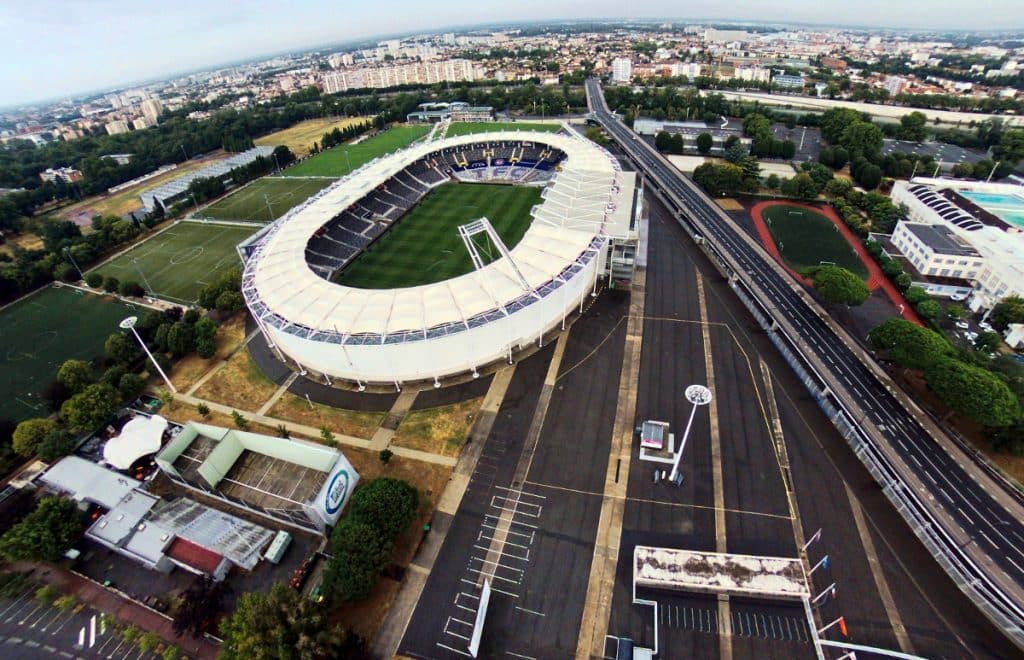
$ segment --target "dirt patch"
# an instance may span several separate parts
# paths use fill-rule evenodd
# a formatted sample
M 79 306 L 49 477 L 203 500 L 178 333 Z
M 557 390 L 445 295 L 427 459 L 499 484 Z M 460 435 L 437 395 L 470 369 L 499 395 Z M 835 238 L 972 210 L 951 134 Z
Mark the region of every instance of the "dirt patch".
M 374 640 L 387 613 L 395 599 L 401 586 L 399 582 L 381 576 L 377 581 L 367 599 L 361 602 L 342 606 L 336 609 L 330 620 L 351 630 L 370 643 Z
M 722 199 L 715 199 L 716 203 L 725 211 L 740 211 L 744 209 L 744 205 L 737 200 L 732 198 L 724 198 Z
M 297 156 L 305 156 L 314 142 L 320 142 L 324 134 L 336 128 L 340 130 L 352 125 L 366 122 L 372 119 L 365 117 L 355 117 L 339 119 L 334 118 L 320 119 L 313 119 L 301 122 L 293 126 L 256 139 L 255 144 L 275 147 L 281 145 L 287 146 Z
M 239 351 L 195 393 L 196 397 L 230 406 L 241 411 L 256 411 L 274 394 L 278 386 L 266 377 L 252 359 L 247 351 Z
M 483 397 L 478 398 L 446 406 L 411 412 L 405 418 L 398 427 L 392 443 L 399 446 L 457 458 L 465 443 L 472 425 L 482 404 Z
M 332 432 L 360 438 L 370 439 L 385 417 L 385 412 L 376 412 L 354 411 L 330 407 L 315 403 L 311 405 L 305 398 L 286 392 L 268 412 L 269 416 L 317 428 L 327 426 Z
M 207 359 L 201 358 L 193 353 L 179 360 L 174 366 L 170 375 L 172 382 L 179 391 L 185 391 L 190 387 L 219 362 L 227 358 L 241 346 L 245 336 L 245 315 L 237 314 L 220 327 L 216 337 L 217 351 L 213 358 Z

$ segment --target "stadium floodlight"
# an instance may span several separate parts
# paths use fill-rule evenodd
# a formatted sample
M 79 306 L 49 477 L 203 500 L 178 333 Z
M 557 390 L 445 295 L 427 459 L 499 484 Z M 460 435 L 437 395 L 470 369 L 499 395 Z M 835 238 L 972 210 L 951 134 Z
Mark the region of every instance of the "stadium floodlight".
M 161 367 L 157 362 L 145 343 L 134 328 L 139 318 L 135 316 L 130 316 L 121 321 L 119 325 L 120 328 L 130 330 L 137 340 L 157 370 L 172 393 L 177 393 L 177 390 Z
M 70 249 L 67 247 L 63 247 L 62 253 L 68 258 L 79 274 L 81 278 L 84 282 L 85 278 L 84 274 L 71 253 Z
M 693 405 L 680 445 L 679 449 L 675 457 L 672 470 L 668 480 L 672 483 L 675 483 L 678 476 L 678 470 L 695 414 L 698 407 L 709 404 L 713 398 L 711 390 L 703 385 L 695 384 L 687 387 L 684 393 L 685 398 Z

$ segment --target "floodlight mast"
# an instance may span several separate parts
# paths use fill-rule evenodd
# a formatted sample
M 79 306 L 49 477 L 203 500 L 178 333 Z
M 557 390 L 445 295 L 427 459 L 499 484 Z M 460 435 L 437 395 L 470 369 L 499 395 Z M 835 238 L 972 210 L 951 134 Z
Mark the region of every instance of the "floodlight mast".
M 669 481 L 674 483 L 677 479 L 681 460 L 692 424 L 698 407 L 709 404 L 712 399 L 712 393 L 710 389 L 703 385 L 694 384 L 687 387 L 684 393 L 685 398 L 693 405 L 680 445 L 679 449 L 674 459 L 673 468 L 669 477 Z
M 119 325 L 120 328 L 130 330 L 137 340 L 145 352 L 172 393 L 177 393 L 176 388 L 165 373 L 135 329 L 138 317 L 134 316 L 130 316 L 121 321 Z

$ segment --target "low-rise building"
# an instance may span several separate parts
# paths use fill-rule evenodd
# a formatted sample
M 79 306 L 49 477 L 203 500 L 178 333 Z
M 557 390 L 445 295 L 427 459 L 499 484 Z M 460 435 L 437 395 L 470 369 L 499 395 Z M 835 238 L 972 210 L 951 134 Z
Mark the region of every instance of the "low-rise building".
M 83 175 L 80 170 L 68 167 L 61 167 L 59 168 L 49 168 L 39 173 L 39 178 L 45 182 L 54 182 L 59 179 L 67 183 L 72 183 L 80 181 Z

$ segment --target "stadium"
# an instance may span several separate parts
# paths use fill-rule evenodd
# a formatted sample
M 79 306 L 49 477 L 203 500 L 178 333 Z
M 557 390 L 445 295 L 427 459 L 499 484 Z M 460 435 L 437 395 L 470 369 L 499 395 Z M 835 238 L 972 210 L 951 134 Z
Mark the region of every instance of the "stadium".
M 561 133 L 498 131 L 423 142 L 368 163 L 330 185 L 238 247 L 244 262 L 243 292 L 249 310 L 278 357 L 300 373 L 339 386 L 391 385 L 400 389 L 402 383 L 477 376 L 486 366 L 515 359 L 516 354 L 544 342 L 545 333 L 565 327 L 566 320 L 583 311 L 587 298 L 598 290 L 599 280 L 621 285 L 632 277 L 636 238 L 634 209 L 639 208 L 635 174 L 623 171 L 607 150 L 565 128 Z

